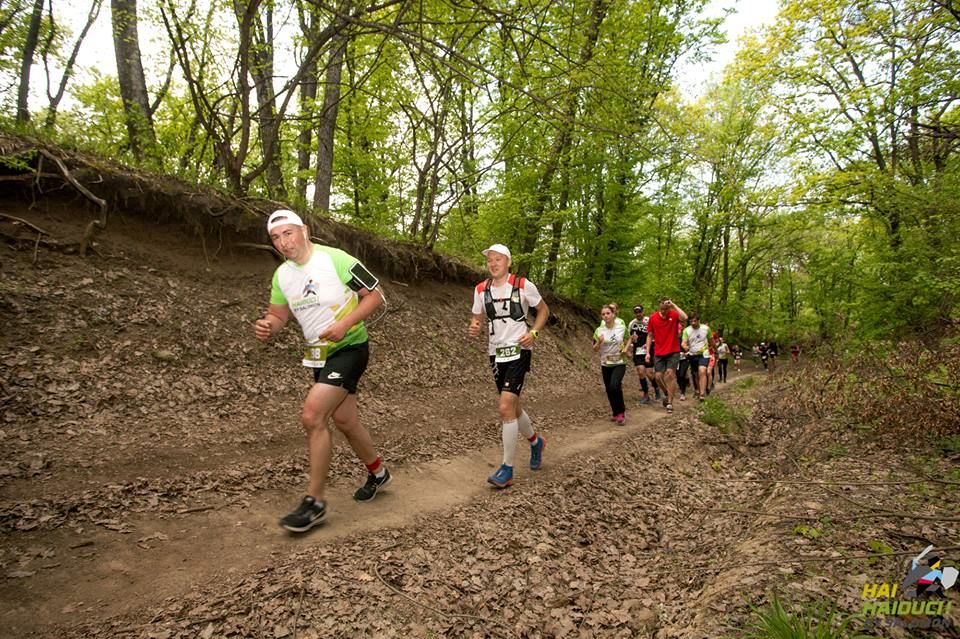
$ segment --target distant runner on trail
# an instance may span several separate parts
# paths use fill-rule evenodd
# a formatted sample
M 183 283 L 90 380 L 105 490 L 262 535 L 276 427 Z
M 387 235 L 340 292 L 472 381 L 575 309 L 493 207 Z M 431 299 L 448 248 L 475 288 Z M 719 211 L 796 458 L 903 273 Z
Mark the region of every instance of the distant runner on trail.
M 779 350 L 776 340 L 771 340 L 766 346 L 766 352 L 769 359 L 769 367 L 772 372 L 776 368 L 777 358 L 779 354 Z
M 644 308 L 641 304 L 634 307 L 635 318 L 627 325 L 630 336 L 631 351 L 633 363 L 638 374 L 642 393 L 640 404 L 646 404 L 650 402 L 648 386 L 653 385 L 656 400 L 660 400 L 660 391 L 655 382 L 653 366 L 646 367 L 646 343 L 648 318 L 643 314 Z
M 679 390 L 679 397 L 680 401 L 685 401 L 686 397 L 685 393 L 690 383 L 689 371 L 690 359 L 686 350 L 684 350 L 681 343 L 681 350 L 679 356 L 679 360 L 677 374 L 677 379 Z
M 600 360 L 602 376 L 607 396 L 612 412 L 612 420 L 619 424 L 623 424 L 625 420 L 625 407 L 622 384 L 626 368 L 624 350 L 629 347 L 632 342 L 632 338 L 625 340 L 626 334 L 626 328 L 622 322 L 618 325 L 615 321 L 615 312 L 612 306 L 604 305 L 601 312 L 602 324 L 593 332 L 593 348 L 600 353 Z
M 662 298 L 658 311 L 649 316 L 646 363 L 654 365 L 656 380 L 665 393 L 663 404 L 668 412 L 673 412 L 673 400 L 677 392 L 676 374 L 679 363 L 680 346 L 679 327 L 687 318 L 687 314 L 668 298 Z M 655 352 L 651 354 L 651 345 L 655 343 Z
M 504 488 L 513 484 L 513 465 L 516 449 L 518 432 L 523 434 L 530 444 L 530 469 L 540 470 L 545 439 L 537 435 L 527 414 L 521 407 L 520 396 L 523 387 L 525 374 L 530 370 L 533 344 L 546 324 L 549 314 L 549 308 L 534 284 L 525 278 L 510 273 L 511 253 L 504 244 L 495 244 L 483 251 L 491 277 L 477 285 L 474 292 L 471 322 L 467 333 L 474 338 L 480 335 L 482 324 L 486 321 L 489 340 L 489 360 L 499 396 L 499 412 L 502 423 L 503 463 L 487 481 L 497 488 Z M 528 330 L 527 318 L 530 307 L 536 309 L 535 325 Z
M 255 321 L 255 337 L 264 342 L 283 330 L 292 313 L 303 330 L 305 341 L 303 365 L 312 370 L 314 382 L 304 402 L 301 421 L 307 433 L 309 464 L 309 491 L 295 510 L 280 520 L 281 527 L 293 532 L 304 532 L 323 522 L 326 515 L 325 486 L 331 459 L 331 435 L 327 425 L 331 418 L 368 470 L 367 482 L 354 493 L 354 499 L 363 502 L 373 500 L 378 491 L 391 481 L 390 474 L 377 453 L 370 435 L 358 420 L 357 385 L 368 364 L 368 338 L 363 320 L 383 303 L 382 293 L 377 289 L 379 282 L 357 259 L 338 249 L 310 242 L 308 229 L 297 214 L 288 210 L 277 210 L 269 217 L 267 227 L 273 246 L 287 259 L 274 272 L 269 307 L 264 318 Z
M 720 382 L 725 384 L 727 381 L 728 365 L 730 353 L 730 349 L 728 345 L 721 335 L 717 340 L 716 352 L 717 356 Z
M 683 331 L 681 348 L 687 350 L 690 361 L 691 374 L 698 380 L 696 398 L 702 401 L 709 392 L 709 365 L 710 355 L 709 350 L 713 345 L 713 340 L 708 325 L 700 323 L 699 314 L 695 313 L 690 316 L 690 325 Z

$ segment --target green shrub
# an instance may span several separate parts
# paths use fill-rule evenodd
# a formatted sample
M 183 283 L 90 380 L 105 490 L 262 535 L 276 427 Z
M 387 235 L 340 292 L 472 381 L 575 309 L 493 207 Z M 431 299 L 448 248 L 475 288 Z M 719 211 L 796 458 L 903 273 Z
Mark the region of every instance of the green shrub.
M 787 610 L 775 594 L 771 600 L 763 610 L 752 606 L 754 618 L 748 629 L 745 639 L 868 639 L 867 635 L 856 633 L 850 629 L 850 624 L 856 617 L 852 615 L 842 619 L 834 604 L 828 609 L 824 606 L 812 605 L 795 611 Z
M 742 413 L 733 408 L 721 399 L 714 397 L 709 397 L 700 405 L 701 411 L 700 418 L 704 423 L 717 428 L 722 432 L 726 433 L 735 432 L 746 416 Z

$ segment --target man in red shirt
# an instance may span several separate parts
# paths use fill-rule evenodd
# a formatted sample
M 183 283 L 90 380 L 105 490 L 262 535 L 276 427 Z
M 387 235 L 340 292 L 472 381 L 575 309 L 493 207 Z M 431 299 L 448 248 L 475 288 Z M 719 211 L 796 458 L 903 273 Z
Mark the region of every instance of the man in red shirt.
M 677 370 L 679 363 L 680 349 L 679 330 L 681 325 L 686 322 L 687 314 L 668 298 L 663 298 L 660 302 L 659 310 L 651 315 L 648 322 L 647 350 L 646 360 L 649 365 L 652 361 L 654 366 L 656 382 L 665 391 L 663 402 L 668 412 L 673 412 L 672 402 L 677 392 Z M 652 357 L 650 349 L 652 341 L 656 346 Z

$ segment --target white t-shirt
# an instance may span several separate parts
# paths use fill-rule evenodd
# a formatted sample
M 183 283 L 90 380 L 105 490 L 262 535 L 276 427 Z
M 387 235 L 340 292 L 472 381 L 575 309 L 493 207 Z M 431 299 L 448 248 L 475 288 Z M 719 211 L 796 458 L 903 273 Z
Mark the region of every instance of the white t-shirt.
M 278 305 L 287 305 L 302 328 L 304 338 L 308 344 L 317 342 L 320 334 L 333 323 L 349 314 L 359 303 L 359 296 L 349 285 L 353 277 L 349 269 L 360 262 L 340 249 L 313 243 L 311 256 L 306 264 L 300 265 L 289 259 L 276 269 L 273 277 L 270 303 Z M 330 345 L 330 354 L 344 346 L 366 342 L 368 338 L 364 323 L 360 321 L 349 329 L 343 339 Z
M 508 281 L 502 285 L 492 285 L 490 290 L 495 305 L 497 318 L 487 322 L 486 330 L 489 336 L 489 346 L 488 351 L 490 355 L 495 355 L 498 347 L 510 346 L 518 344 L 521 337 L 529 330 L 527 324 L 523 321 L 515 321 L 509 317 L 510 309 L 510 297 L 514 287 Z M 529 280 L 525 279 L 520 292 L 520 300 L 525 316 L 529 315 L 529 308 L 537 306 L 543 300 L 536 286 Z M 475 315 L 486 316 L 483 290 L 486 280 L 475 287 L 472 311 Z
M 699 328 L 694 329 L 691 325 L 685 329 L 686 333 L 686 338 L 689 348 L 690 355 L 706 356 L 707 347 L 708 345 L 709 327 L 704 324 L 700 324 Z
M 607 327 L 605 323 L 596 329 L 594 333 L 594 339 L 600 341 L 599 352 L 602 366 L 615 366 L 624 364 L 624 357 L 622 351 L 626 338 L 627 329 L 623 322 L 615 323 L 612 328 Z
M 718 359 L 727 359 L 729 352 L 729 346 L 725 343 L 721 343 L 723 344 L 718 345 L 716 349 Z

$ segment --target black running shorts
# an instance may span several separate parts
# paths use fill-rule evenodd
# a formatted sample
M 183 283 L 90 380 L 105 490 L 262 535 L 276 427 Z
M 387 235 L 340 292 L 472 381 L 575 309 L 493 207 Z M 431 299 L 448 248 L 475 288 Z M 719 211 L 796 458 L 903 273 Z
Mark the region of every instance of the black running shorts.
M 532 351 L 528 349 L 522 349 L 520 359 L 509 362 L 496 362 L 494 355 L 489 356 L 491 368 L 498 392 L 509 392 L 519 396 L 523 387 L 525 375 L 530 369 L 532 356 Z
M 346 346 L 338 350 L 328 357 L 323 368 L 314 369 L 314 378 L 315 382 L 344 388 L 350 394 L 356 394 L 359 381 L 367 366 L 369 358 L 369 351 L 368 342 Z

